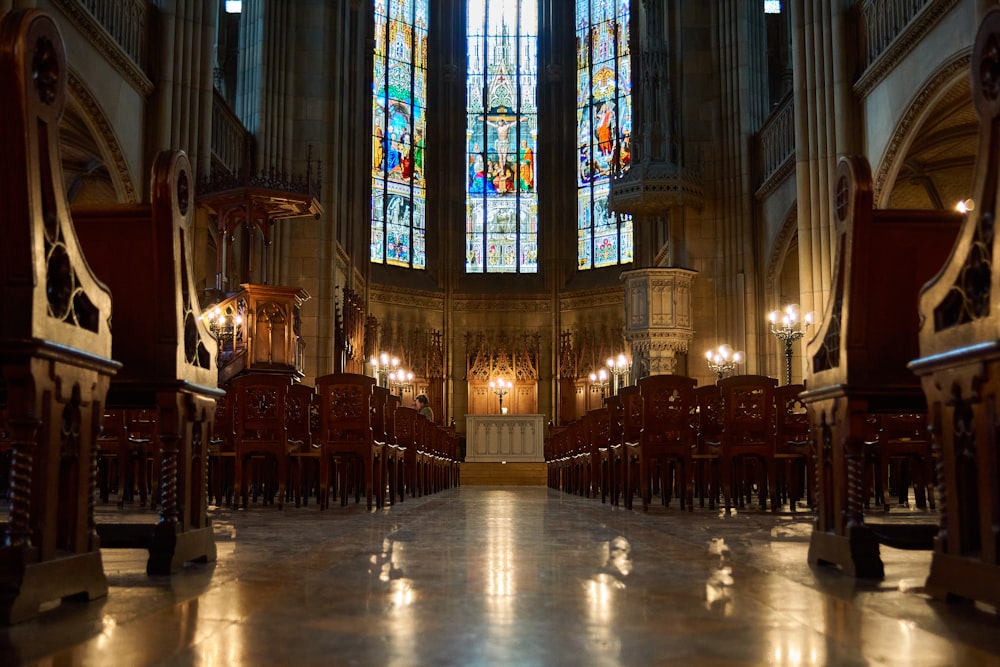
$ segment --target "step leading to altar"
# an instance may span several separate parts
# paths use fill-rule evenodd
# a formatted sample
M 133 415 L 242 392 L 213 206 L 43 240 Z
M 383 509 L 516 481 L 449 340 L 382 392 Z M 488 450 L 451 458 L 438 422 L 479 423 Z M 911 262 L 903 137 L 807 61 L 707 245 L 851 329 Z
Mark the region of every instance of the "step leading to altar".
M 465 460 L 461 468 L 461 485 L 545 485 L 547 480 L 546 466 L 544 459 L 545 416 L 540 414 L 495 415 L 466 415 L 466 433 L 467 443 Z
M 545 486 L 547 479 L 546 463 L 534 462 L 465 462 L 460 465 L 461 485 L 466 486 Z

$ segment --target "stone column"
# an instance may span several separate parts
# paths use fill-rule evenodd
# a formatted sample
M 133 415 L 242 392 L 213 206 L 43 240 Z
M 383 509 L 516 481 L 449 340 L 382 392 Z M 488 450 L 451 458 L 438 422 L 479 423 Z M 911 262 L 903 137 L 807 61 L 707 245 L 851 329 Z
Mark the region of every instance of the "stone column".
M 853 47 L 849 42 L 849 8 L 842 3 L 788 3 L 792 33 L 795 131 L 800 291 L 800 310 L 823 312 L 831 285 L 837 230 L 832 218 L 831 193 L 838 155 L 860 152 L 861 143 L 856 121 L 858 111 L 851 85 L 851 70 L 848 65 L 848 56 Z
M 160 150 L 181 149 L 186 151 L 198 179 L 207 175 L 211 164 L 211 112 L 213 96 L 213 46 L 216 34 L 216 3 L 203 0 L 171 0 L 158 3 L 162 25 L 160 37 L 160 51 L 157 57 L 159 82 L 151 103 L 151 121 L 149 135 L 153 144 L 151 156 Z
M 682 268 L 648 268 L 623 272 L 621 276 L 625 283 L 625 338 L 630 347 L 632 358 L 632 382 L 645 375 L 671 374 L 675 372 L 679 354 L 686 354 L 690 343 L 694 336 L 692 310 L 691 290 L 696 271 Z

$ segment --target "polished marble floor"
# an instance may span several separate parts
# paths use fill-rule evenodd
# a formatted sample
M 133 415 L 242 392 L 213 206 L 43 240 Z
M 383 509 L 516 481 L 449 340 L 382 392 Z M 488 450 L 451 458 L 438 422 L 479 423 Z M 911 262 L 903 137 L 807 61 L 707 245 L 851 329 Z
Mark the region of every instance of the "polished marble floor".
M 298 665 L 908 665 L 1000 665 L 1000 621 L 991 609 L 933 601 L 921 591 L 930 553 L 883 549 L 887 577 L 881 581 L 858 581 L 827 570 L 812 570 L 805 562 L 811 520 L 808 514 L 742 512 L 728 518 L 703 508 L 691 513 L 655 506 L 645 515 L 539 487 L 460 487 L 370 514 L 357 506 L 330 509 L 256 507 L 246 511 L 213 510 L 219 554 L 216 564 L 191 565 L 175 577 L 146 577 L 144 551 L 103 550 L 110 590 L 107 598 L 88 603 L 66 602 L 35 620 L 0 630 L 0 665 Z

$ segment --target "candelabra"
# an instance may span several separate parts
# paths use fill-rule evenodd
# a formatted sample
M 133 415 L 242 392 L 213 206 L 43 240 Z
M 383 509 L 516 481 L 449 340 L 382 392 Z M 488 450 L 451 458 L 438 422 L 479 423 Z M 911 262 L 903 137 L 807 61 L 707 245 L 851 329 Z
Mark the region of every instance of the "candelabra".
M 404 391 L 412 387 L 414 376 L 412 372 L 406 371 L 398 368 L 388 373 L 388 380 L 390 387 L 398 390 L 400 398 L 402 398 Z
M 797 304 L 785 305 L 783 311 L 772 311 L 768 317 L 771 333 L 777 338 L 784 343 L 786 370 L 786 384 L 792 384 L 792 362 L 793 342 L 802 338 L 814 319 L 813 313 L 806 313 L 801 320 Z
M 399 359 L 383 352 L 376 357 L 372 357 L 369 361 L 372 367 L 379 385 L 383 387 L 388 387 L 389 374 L 399 367 Z
M 608 373 L 602 368 L 595 372 L 590 373 L 589 378 L 591 385 L 600 389 L 602 401 L 602 404 L 605 398 L 605 392 L 609 385 Z
M 617 394 L 620 387 L 626 385 L 630 373 L 631 363 L 624 354 L 619 354 L 617 357 L 608 359 L 606 364 L 613 379 L 613 395 Z
M 511 391 L 513 385 L 511 381 L 500 378 L 495 381 L 490 381 L 489 386 L 491 391 L 499 397 L 500 414 L 506 414 L 507 410 L 503 405 L 503 397 Z
M 710 350 L 706 352 L 707 365 L 712 372 L 716 373 L 719 380 L 732 374 L 738 364 L 742 363 L 743 359 L 743 353 L 738 351 L 734 352 L 729 345 L 723 344 L 714 350 Z
M 219 358 L 231 356 L 235 352 L 237 335 L 242 321 L 242 316 L 234 311 L 231 307 L 226 307 L 225 312 L 218 305 L 203 314 L 204 319 L 210 331 L 216 338 L 219 344 Z

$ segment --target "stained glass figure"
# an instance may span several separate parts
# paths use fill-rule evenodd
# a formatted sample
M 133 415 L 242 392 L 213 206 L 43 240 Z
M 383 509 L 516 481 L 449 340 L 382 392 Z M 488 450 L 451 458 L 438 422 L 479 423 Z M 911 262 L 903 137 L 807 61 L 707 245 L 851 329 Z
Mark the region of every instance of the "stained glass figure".
M 426 199 L 424 176 L 425 166 L 428 0 L 374 0 L 375 43 L 373 69 L 373 136 L 372 141 L 371 262 L 421 269 L 426 267 L 424 210 Z
M 467 125 L 466 129 L 467 147 L 466 272 L 471 273 L 536 273 L 538 269 L 537 242 L 537 0 L 470 0 L 468 6 Z
M 583 270 L 632 262 L 633 257 L 632 222 L 630 215 L 613 213 L 608 207 L 611 179 L 629 169 L 631 158 L 631 64 L 629 46 L 629 0 L 576 0 L 577 75 L 578 233 L 578 269 Z

